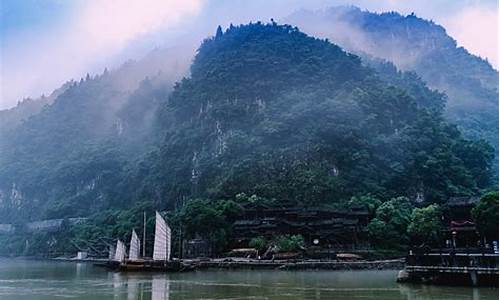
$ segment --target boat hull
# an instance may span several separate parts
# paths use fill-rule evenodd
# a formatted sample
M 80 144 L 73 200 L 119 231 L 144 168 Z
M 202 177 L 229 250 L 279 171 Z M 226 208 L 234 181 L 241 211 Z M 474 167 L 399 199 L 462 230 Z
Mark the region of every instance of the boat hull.
M 179 261 L 146 261 L 127 261 L 122 263 L 114 261 L 110 261 L 106 263 L 100 264 L 94 264 L 97 266 L 104 267 L 111 270 L 123 272 L 182 272 L 191 271 L 195 269 L 193 266 L 183 263 Z

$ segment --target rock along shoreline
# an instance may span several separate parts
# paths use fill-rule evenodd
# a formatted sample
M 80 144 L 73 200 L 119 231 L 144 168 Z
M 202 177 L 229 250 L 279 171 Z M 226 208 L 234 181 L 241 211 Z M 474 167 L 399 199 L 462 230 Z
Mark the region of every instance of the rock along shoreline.
M 222 258 L 218 259 L 185 259 L 181 261 L 197 270 L 214 269 L 229 269 L 236 270 L 240 269 L 253 270 L 263 269 L 272 270 L 330 270 L 335 271 L 358 270 L 400 270 L 404 268 L 405 264 L 405 259 L 371 260 L 344 261 L 332 260 L 263 260 L 245 259 Z M 87 263 L 104 262 L 108 259 L 94 259 L 96 258 L 81 259 L 59 257 L 57 258 L 29 258 L 36 260 L 64 261 L 69 262 L 80 262 Z
M 330 261 L 308 260 L 273 260 L 248 260 L 244 261 L 238 260 L 231 260 L 225 259 L 223 260 L 212 260 L 193 262 L 197 269 L 264 269 L 287 270 L 369 270 L 400 269 L 404 267 L 405 259 L 380 260 L 372 261 Z

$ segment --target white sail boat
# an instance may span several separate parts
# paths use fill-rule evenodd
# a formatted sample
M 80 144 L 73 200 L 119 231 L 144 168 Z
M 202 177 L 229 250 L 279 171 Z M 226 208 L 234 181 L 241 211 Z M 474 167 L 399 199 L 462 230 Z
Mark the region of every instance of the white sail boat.
M 145 270 L 160 270 L 170 272 L 177 272 L 195 269 L 194 267 L 189 265 L 183 264 L 182 261 L 171 260 L 171 229 L 168 225 L 163 217 L 156 211 L 156 219 L 153 255 L 152 259 L 144 257 L 139 258 L 141 244 L 136 232 L 133 229 L 131 238 L 128 258 L 126 261 L 126 249 L 124 244 L 121 240 L 117 240 L 116 249 L 113 254 L 111 247 L 110 250 L 110 259 L 104 266 L 108 268 L 124 271 L 132 270 L 136 271 Z M 145 238 L 145 227 L 144 230 L 143 238 Z M 143 250 L 146 245 L 143 244 Z
M 121 240 L 118 240 L 117 242 L 115 255 L 114 256 L 114 261 L 123 262 L 125 259 L 126 252 L 125 245 Z
M 171 230 L 161 215 L 156 211 L 156 215 L 155 236 L 154 243 L 153 260 L 158 261 L 170 261 L 171 245 Z
M 131 261 L 137 260 L 139 259 L 140 243 L 140 241 L 135 231 L 136 230 L 132 230 L 132 234 L 130 243 L 129 254 L 129 260 L 133 260 Z

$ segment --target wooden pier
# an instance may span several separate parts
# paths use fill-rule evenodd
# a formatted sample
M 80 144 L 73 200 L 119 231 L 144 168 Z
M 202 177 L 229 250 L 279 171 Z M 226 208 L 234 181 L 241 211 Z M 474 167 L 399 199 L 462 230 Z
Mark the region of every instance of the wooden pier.
M 488 253 L 475 251 L 461 252 L 451 251 L 440 251 L 438 252 L 432 251 L 425 253 L 410 253 L 406 260 L 405 274 L 400 279 L 400 281 L 422 282 L 443 284 L 466 285 L 478 286 L 479 285 L 487 285 L 498 286 L 499 264 L 499 258 L 498 253 Z

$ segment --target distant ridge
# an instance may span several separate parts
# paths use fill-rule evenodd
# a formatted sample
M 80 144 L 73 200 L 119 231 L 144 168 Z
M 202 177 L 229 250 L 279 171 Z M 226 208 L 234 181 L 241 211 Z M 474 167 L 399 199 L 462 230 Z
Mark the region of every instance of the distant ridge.
M 445 113 L 448 119 L 458 125 L 467 137 L 485 139 L 498 151 L 498 72 L 485 60 L 469 53 L 466 49 L 457 46 L 456 41 L 448 35 L 443 27 L 431 21 L 425 20 L 412 14 L 405 16 L 395 12 L 373 13 L 354 6 L 339 6 L 320 11 L 299 11 L 286 18 L 286 22 L 297 26 L 306 33 L 330 39 L 344 48 L 365 58 L 380 58 L 393 63 L 401 70 L 414 71 L 431 87 L 447 94 L 448 98 Z

